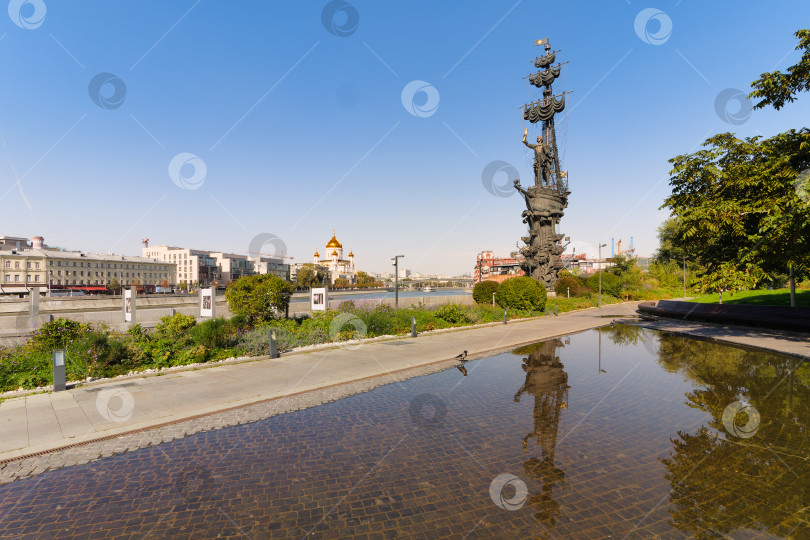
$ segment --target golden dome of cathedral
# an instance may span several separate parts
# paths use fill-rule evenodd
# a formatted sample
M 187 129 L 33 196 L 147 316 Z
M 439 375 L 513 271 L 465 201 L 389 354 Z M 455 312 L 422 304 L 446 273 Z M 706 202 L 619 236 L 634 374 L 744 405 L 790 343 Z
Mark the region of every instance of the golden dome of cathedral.
M 333 236 L 326 245 L 326 248 L 342 248 L 342 244 L 338 241 L 334 235 Z

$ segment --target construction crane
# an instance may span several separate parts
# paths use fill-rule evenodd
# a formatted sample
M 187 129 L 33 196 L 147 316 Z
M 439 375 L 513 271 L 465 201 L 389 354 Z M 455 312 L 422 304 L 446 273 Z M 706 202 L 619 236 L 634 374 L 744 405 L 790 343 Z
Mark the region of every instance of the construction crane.
M 622 241 L 620 238 L 617 243 L 617 248 L 616 255 L 617 255 L 621 256 L 623 253 L 627 255 L 632 257 L 635 250 L 632 246 L 630 249 L 623 252 L 622 251 L 621 247 Z
M 148 238 L 144 238 L 142 239 L 141 240 L 142 245 L 143 244 L 145 248 L 148 248 L 149 243 L 150 239 Z

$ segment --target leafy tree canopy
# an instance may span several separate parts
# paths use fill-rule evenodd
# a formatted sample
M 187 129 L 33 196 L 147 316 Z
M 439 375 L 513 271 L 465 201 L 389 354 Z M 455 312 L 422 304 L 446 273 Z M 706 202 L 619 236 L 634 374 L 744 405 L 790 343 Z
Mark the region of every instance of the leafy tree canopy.
M 801 29 L 794 34 L 800 40 L 795 49 L 804 51 L 800 60 L 797 64 L 788 68 L 785 73 L 778 71 L 762 74 L 760 79 L 751 83 L 754 90 L 748 97 L 761 99 L 753 106 L 757 109 L 772 106 L 777 110 L 781 109 L 787 102 L 793 102 L 797 93 L 810 90 L 810 29 Z
M 792 130 L 767 139 L 756 137 L 739 139 L 729 132 L 713 136 L 704 143 L 704 149 L 692 154 L 678 156 L 670 160 L 673 165 L 670 181 L 673 191 L 664 203 L 678 219 L 671 241 L 672 246 L 684 249 L 688 257 L 706 268 L 699 280 L 704 290 L 752 288 L 773 274 L 783 272 L 790 264 L 803 275 L 810 269 L 810 210 L 808 206 L 808 192 L 799 175 L 810 166 L 810 150 L 801 146 L 808 137 L 808 129 Z

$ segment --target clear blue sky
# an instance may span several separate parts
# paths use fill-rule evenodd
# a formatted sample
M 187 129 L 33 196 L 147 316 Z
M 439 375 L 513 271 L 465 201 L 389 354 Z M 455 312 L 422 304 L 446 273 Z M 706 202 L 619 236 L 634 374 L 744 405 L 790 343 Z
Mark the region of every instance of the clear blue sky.
M 478 250 L 507 254 L 526 230 L 519 216 L 525 205 L 517 196 L 496 197 L 484 188 L 481 177 L 485 165 L 498 159 L 515 166 L 525 186 L 531 182 L 531 158 L 520 141 L 524 124 L 519 106 L 539 94 L 523 80 L 540 49 L 532 41 L 547 36 L 566 66 L 555 90 L 570 90 L 567 114 L 559 117 L 559 141 L 572 192 L 561 230 L 591 256 L 596 242 L 633 236 L 639 255 L 649 255 L 657 249 L 656 228 L 667 214 L 658 208 L 668 193 L 668 158 L 695 150 L 707 136 L 729 130 L 748 137 L 802 127 L 810 115 L 810 95 L 780 111 L 743 112 L 736 126 L 723 121 L 716 112 L 715 98 L 729 87 L 747 92 L 761 72 L 785 68 L 798 60 L 793 33 L 810 22 L 810 5 L 805 1 L 754 3 L 662 1 L 652 6 L 635 1 L 573 2 L 503 2 L 353 1 L 335 12 L 331 34 L 324 25 L 325 2 L 110 1 L 12 0 L 10 17 L 0 14 L 0 235 L 44 236 L 48 244 L 89 251 L 140 254 L 140 238 L 149 237 L 153 243 L 246 253 L 253 237 L 266 232 L 281 237 L 296 262 L 309 262 L 316 248 L 322 253 L 333 229 L 364 271 L 390 270 L 390 256 L 404 254 L 403 266 L 421 272 L 470 273 Z M 413 80 L 428 82 L 439 105 L 417 117 L 403 107 L 402 90 Z M 180 153 L 196 154 L 207 170 L 201 184 L 191 163 L 179 168 L 189 190 L 171 180 L 168 165 Z M 102 85 L 92 100 L 88 86 L 100 72 L 118 77 Z M 650 6 L 653 18 L 637 32 L 636 16 Z M 416 93 L 417 113 L 428 95 Z M 739 106 L 732 101 L 727 110 L 734 116 Z

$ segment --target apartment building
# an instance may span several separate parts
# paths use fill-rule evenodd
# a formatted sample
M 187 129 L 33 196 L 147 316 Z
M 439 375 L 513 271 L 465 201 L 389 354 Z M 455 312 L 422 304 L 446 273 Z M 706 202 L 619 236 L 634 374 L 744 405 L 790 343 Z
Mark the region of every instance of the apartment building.
M 39 247 L 32 248 L 0 250 L 0 294 L 11 294 L 24 293 L 31 287 L 41 287 L 49 289 L 82 290 L 89 292 L 107 292 L 107 286 L 115 278 L 122 287 L 132 286 L 136 279 L 143 291 L 152 292 L 165 281 L 172 285 L 176 282 L 175 265 L 167 262 L 157 261 L 143 257 L 56 250 Z
M 209 286 L 215 281 L 222 287 L 245 275 L 269 273 L 288 280 L 290 276 L 289 265 L 285 264 L 279 259 L 275 259 L 263 257 L 251 257 L 230 253 L 199 250 L 169 246 L 145 246 L 142 251 L 144 257 L 177 265 L 177 283 L 184 283 L 188 285 L 196 284 L 201 287 Z

